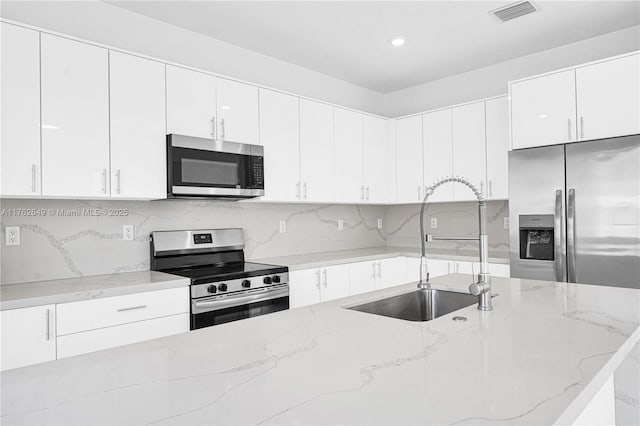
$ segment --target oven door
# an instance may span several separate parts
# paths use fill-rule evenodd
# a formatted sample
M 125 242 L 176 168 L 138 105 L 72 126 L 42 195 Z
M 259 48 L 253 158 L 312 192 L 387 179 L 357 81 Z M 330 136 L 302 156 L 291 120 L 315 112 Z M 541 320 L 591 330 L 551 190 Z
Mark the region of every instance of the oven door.
M 289 288 L 288 284 L 261 288 L 244 292 L 235 293 L 192 300 L 191 309 L 191 326 L 192 330 L 271 313 L 283 310 L 289 309 Z
M 192 196 L 230 198 L 248 198 L 264 195 L 263 162 L 263 146 L 245 144 L 171 134 L 167 136 L 167 165 L 168 195 L 175 197 L 187 197 Z

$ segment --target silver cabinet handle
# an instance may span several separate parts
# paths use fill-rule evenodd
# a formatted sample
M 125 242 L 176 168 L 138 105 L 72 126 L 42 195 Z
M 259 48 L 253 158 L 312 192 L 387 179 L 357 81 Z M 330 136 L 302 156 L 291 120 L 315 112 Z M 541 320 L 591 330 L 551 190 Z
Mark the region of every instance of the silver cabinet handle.
M 364 200 L 364 191 L 365 187 L 363 186 L 361 186 L 360 189 L 361 194 L 360 195 L 360 199 L 363 200 Z
M 32 180 L 32 192 L 36 193 L 36 164 L 32 164 L 31 170 Z
M 224 118 L 220 120 L 220 138 L 221 140 L 225 140 L 225 120 Z
M 582 115 L 580 118 L 580 127 L 581 139 L 584 139 L 584 118 Z
M 576 283 L 576 254 L 575 239 L 576 235 L 575 222 L 575 189 L 568 189 L 567 218 L 567 258 L 568 282 L 572 283 Z
M 376 265 L 374 261 L 371 266 L 372 268 L 372 278 L 375 278 L 376 274 L 376 268 L 375 270 Z
M 301 184 L 299 181 L 296 185 L 296 198 L 300 199 L 301 195 Z
M 370 190 L 369 186 L 366 186 L 366 200 L 369 201 L 370 195 Z
M 102 191 L 105 195 L 107 192 L 107 170 L 105 169 L 103 169 L 102 174 Z
M 451 262 L 447 262 L 447 274 L 450 274 L 451 272 Z
M 493 196 L 492 185 L 492 180 L 488 180 L 488 192 L 489 192 L 488 196 L 491 197 Z
M 117 312 L 122 312 L 134 310 L 142 309 L 147 307 L 147 305 L 139 305 L 137 306 L 122 308 L 117 309 Z
M 119 168 L 116 172 L 116 191 L 119 195 L 121 192 L 121 172 Z
M 555 258 L 556 280 L 560 282 L 566 282 L 566 271 L 563 260 L 566 254 L 563 249 L 562 243 L 565 239 L 563 225 L 562 205 L 563 201 L 563 194 L 562 190 L 556 190 L 554 218 L 555 223 L 554 226 L 555 230 L 554 234 Z
M 323 271 L 323 284 L 326 289 L 327 286 L 327 271 L 325 268 Z
M 381 261 L 377 262 L 378 269 L 378 273 L 377 274 L 378 278 L 381 278 L 381 262 L 379 262 Z
M 308 187 L 307 182 L 304 182 L 303 187 L 303 198 L 306 199 L 307 199 L 308 191 Z
M 568 140 L 570 141 L 572 140 L 572 136 L 571 121 L 572 121 L 570 117 L 568 120 Z
M 49 341 L 51 336 L 50 335 L 50 309 L 46 309 L 45 313 L 46 315 L 46 322 L 45 320 L 46 328 L 46 340 Z
M 455 272 L 458 273 L 459 273 L 459 267 L 460 267 L 459 263 L 456 262 L 455 267 Z
M 216 136 L 216 121 L 215 116 L 212 116 L 210 122 L 211 120 L 211 135 L 215 140 Z
M 319 290 L 321 285 L 320 275 L 321 273 L 319 269 L 316 272 L 317 281 L 316 286 Z

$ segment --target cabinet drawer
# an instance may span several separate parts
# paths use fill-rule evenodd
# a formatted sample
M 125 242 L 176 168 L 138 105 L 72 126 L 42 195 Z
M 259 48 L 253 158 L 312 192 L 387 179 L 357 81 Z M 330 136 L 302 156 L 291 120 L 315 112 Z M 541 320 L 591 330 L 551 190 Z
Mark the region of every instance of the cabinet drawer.
M 139 321 L 182 313 L 189 313 L 189 287 L 178 288 L 148 292 L 83 301 L 66 303 L 57 305 L 57 335 L 59 336 Z
M 129 344 L 153 339 L 189 331 L 190 327 L 190 317 L 189 312 L 165 317 L 105 328 L 57 337 L 57 359 Z

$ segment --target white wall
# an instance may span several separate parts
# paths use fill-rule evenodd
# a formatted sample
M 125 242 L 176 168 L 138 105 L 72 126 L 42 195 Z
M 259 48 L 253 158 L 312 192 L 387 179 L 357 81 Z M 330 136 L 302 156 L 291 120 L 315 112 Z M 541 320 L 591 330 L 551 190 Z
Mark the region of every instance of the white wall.
M 507 85 L 508 81 L 600 59 L 640 49 L 640 25 L 625 29 L 518 58 L 420 85 L 386 94 L 384 98 L 386 116 L 396 117 L 507 93 Z
M 383 94 L 283 61 L 242 48 L 98 1 L 4 1 L 0 2 L 0 16 L 8 19 L 142 54 L 186 65 L 216 73 L 372 113 L 383 113 Z

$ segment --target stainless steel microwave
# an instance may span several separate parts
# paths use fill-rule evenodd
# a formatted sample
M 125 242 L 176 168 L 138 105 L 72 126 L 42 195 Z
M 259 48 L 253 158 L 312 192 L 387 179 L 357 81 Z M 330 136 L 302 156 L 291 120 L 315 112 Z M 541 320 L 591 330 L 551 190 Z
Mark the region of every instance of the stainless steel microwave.
M 264 167 L 263 146 L 253 145 L 173 134 L 168 134 L 167 139 L 167 192 L 169 198 L 197 197 L 201 198 L 234 199 L 252 198 L 264 195 Z

